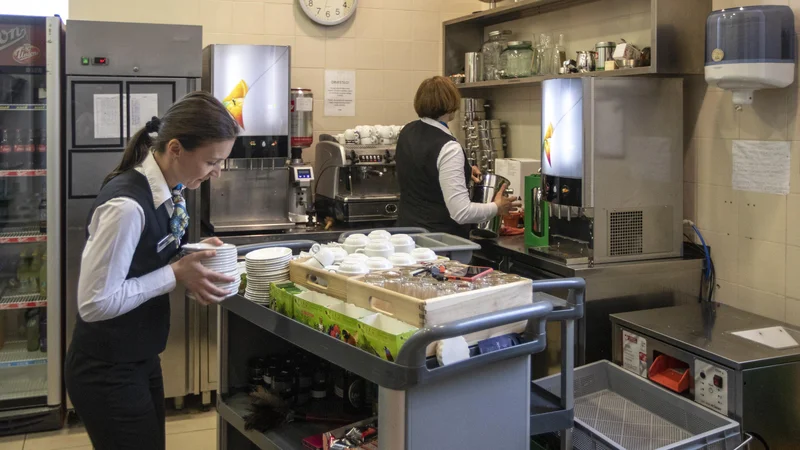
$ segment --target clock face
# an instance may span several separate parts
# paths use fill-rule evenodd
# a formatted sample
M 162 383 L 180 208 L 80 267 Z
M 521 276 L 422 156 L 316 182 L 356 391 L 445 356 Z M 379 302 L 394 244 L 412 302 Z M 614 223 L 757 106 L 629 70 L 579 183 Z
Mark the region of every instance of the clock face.
M 356 9 L 358 0 L 298 0 L 303 10 L 310 19 L 322 25 L 329 26 L 341 24 L 352 17 Z

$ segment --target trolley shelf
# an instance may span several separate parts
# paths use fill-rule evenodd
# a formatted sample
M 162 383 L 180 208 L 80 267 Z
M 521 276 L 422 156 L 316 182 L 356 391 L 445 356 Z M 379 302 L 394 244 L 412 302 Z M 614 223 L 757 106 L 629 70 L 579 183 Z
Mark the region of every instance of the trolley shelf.
M 9 295 L 0 297 L 0 310 L 17 309 L 26 309 L 44 307 L 47 305 L 47 300 L 39 294 L 21 294 L 17 295 Z
M 13 341 L 6 342 L 2 350 L 0 350 L 0 369 L 5 368 L 29 366 L 33 365 L 46 364 L 47 360 L 47 354 L 38 350 L 31 352 L 27 350 L 27 343 L 24 341 Z
M 307 437 L 321 434 L 334 428 L 341 426 L 327 423 L 295 422 L 281 426 L 279 430 L 272 430 L 266 433 L 253 430 L 245 430 L 244 416 L 248 414 L 248 408 L 250 404 L 249 395 L 241 393 L 230 397 L 217 403 L 217 411 L 222 418 L 250 440 L 256 446 L 262 450 L 305 450 L 302 440 Z
M 19 228 L 14 228 L 6 229 L 2 232 L 0 232 L 0 244 L 36 243 L 37 242 L 46 242 L 47 238 L 47 234 L 39 232 L 38 227 L 21 227 Z
M 46 104 L 0 104 L 0 111 L 46 111 Z
M 33 170 L 0 170 L 0 178 L 7 177 L 39 177 L 47 175 L 47 170 L 43 169 L 37 169 Z

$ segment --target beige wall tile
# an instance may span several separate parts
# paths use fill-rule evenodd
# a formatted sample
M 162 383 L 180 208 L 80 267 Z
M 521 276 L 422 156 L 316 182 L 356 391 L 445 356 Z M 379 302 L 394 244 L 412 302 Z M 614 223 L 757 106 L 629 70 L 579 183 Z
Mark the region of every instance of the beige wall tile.
M 706 91 L 703 97 L 699 100 L 700 106 L 696 124 L 694 128 L 694 137 L 735 139 L 739 137 L 739 129 L 738 129 L 740 117 L 734 110 L 730 91 Z
M 356 39 L 355 67 L 358 69 L 384 69 L 384 40 L 362 39 Z
M 800 141 L 792 141 L 791 148 L 790 175 L 790 192 L 800 194 Z
M 353 69 L 355 65 L 354 57 L 356 53 L 356 48 L 355 39 L 339 38 L 341 39 L 327 39 L 325 42 L 325 69 Z
M 391 10 L 413 10 L 414 6 L 413 2 L 408 0 L 384 0 L 384 8 Z
M 719 233 L 701 229 L 702 233 L 707 245 L 711 248 L 711 254 L 716 272 L 716 276 L 720 279 L 732 282 L 738 282 L 738 238 L 732 235 Z
M 215 33 L 234 33 L 233 19 L 234 3 L 226 1 L 204 0 L 200 3 L 202 24 L 204 32 Z M 98 20 L 106 20 L 103 15 L 91 15 L 86 17 L 87 19 Z
M 383 65 L 385 69 L 392 70 L 408 70 L 413 65 L 413 57 L 412 42 L 406 41 L 385 40 L 384 42 Z
M 648 0 L 632 0 L 629 2 L 630 6 L 630 14 L 633 14 L 649 12 L 651 8 L 651 2 Z
M 692 183 L 684 182 L 683 199 L 683 218 L 695 222 L 697 221 L 697 209 L 696 205 L 697 201 L 697 183 Z
M 714 300 L 718 302 L 732 307 L 741 309 L 738 304 L 739 296 L 739 286 L 726 280 L 717 280 L 717 285 L 714 294 Z
M 697 146 L 697 178 L 699 182 L 727 187 L 732 185 L 732 140 L 722 139 L 715 139 L 699 138 L 694 140 Z
M 264 28 L 268 25 L 264 23 L 265 12 L 264 14 L 264 4 L 261 2 L 243 2 L 239 1 L 234 3 L 233 11 L 234 23 L 234 29 L 237 34 L 264 34 Z
M 413 29 L 413 20 L 414 16 L 412 11 L 384 10 L 383 15 L 383 21 L 384 35 L 387 39 L 398 40 L 411 40 L 414 38 Z
M 439 73 L 440 71 L 441 55 L 439 45 L 434 42 L 421 42 L 412 42 L 412 59 L 413 63 L 411 68 L 420 71 L 433 71 Z
M 698 160 L 697 156 L 699 143 L 697 139 L 691 139 L 688 146 L 687 144 L 684 149 L 683 178 L 684 182 L 698 182 L 697 171 Z
M 317 37 L 297 36 L 295 46 L 292 53 L 292 63 L 293 67 L 304 68 L 324 68 L 326 61 L 326 43 L 324 38 Z
M 356 14 L 355 29 L 356 38 L 371 39 L 382 39 L 384 36 L 383 15 L 383 11 L 376 9 L 363 8 L 359 6 L 358 12 Z
M 294 36 L 295 32 L 294 10 L 292 4 L 264 3 L 264 12 L 263 33 L 270 35 L 279 35 Z
M 739 308 L 749 312 L 776 320 L 784 321 L 786 316 L 786 299 L 784 296 L 750 288 L 740 285 L 738 294 L 739 298 L 738 300 Z
M 359 0 L 359 6 L 358 4 L 359 9 L 364 8 L 384 8 L 385 4 L 385 0 Z
M 796 194 L 791 194 L 787 196 L 787 223 L 786 244 L 791 245 L 800 246 L 800 195 Z
M 698 227 L 721 233 L 734 234 L 738 234 L 738 215 L 736 193 L 730 188 L 703 184 L 699 184 L 697 191 L 697 218 L 696 222 Z
M 385 99 L 384 80 L 384 75 L 382 71 L 378 70 L 357 70 L 356 75 L 356 100 L 381 100 Z
M 291 86 L 294 88 L 302 87 L 303 88 L 311 89 L 313 94 L 317 98 L 321 98 L 324 94 L 324 69 L 318 68 L 297 68 L 291 71 Z M 357 88 L 356 92 L 362 88 L 358 80 L 356 84 Z
M 356 122 L 359 124 L 387 124 L 384 106 L 384 102 L 382 101 L 370 100 L 356 101 L 357 111 Z
M 393 70 L 387 70 L 383 72 L 384 99 L 391 101 L 395 101 L 408 102 L 412 101 L 418 87 L 411 79 L 409 71 Z
M 753 104 L 743 108 L 739 121 L 740 127 L 739 139 L 768 140 L 786 140 L 788 135 L 788 120 L 787 113 L 789 92 L 794 88 L 768 89 L 757 91 L 754 95 Z M 729 110 L 733 105 L 727 105 Z
M 788 298 L 786 300 L 786 322 L 792 325 L 796 326 L 800 326 L 800 299 Z
M 433 41 L 438 42 L 442 40 L 443 31 L 443 27 L 438 14 L 433 14 L 429 11 L 415 11 L 412 18 L 413 26 L 413 39 L 420 41 Z
M 207 33 L 203 32 L 203 39 L 204 45 L 217 44 L 251 45 L 260 45 L 265 44 L 264 39 L 265 36 L 256 34 L 244 34 L 222 33 Z
M 326 33 L 325 27 L 314 22 L 305 14 L 300 5 L 296 3 L 294 7 L 295 25 L 295 33 L 297 36 L 320 37 L 324 37 Z
M 786 263 L 786 248 L 785 244 L 780 244 L 743 238 L 739 238 L 738 265 L 738 281 L 740 285 L 772 293 L 776 295 L 784 295 L 786 283 L 785 277 Z
M 800 299 L 800 247 L 794 246 L 787 246 L 786 261 L 786 283 L 785 296 Z
M 739 223 L 738 234 L 742 237 L 781 243 L 786 243 L 787 204 L 785 196 L 750 192 L 738 191 L 738 215 Z
M 399 125 L 405 125 L 413 120 L 417 119 L 416 113 L 414 112 L 413 105 L 411 101 L 406 102 L 388 101 L 384 103 L 385 121 L 386 124 Z
M 290 46 L 292 47 L 292 61 L 293 59 L 292 67 L 295 67 L 294 61 L 296 48 L 295 49 L 296 41 L 295 36 L 264 35 L 262 40 L 263 40 L 262 44 L 267 45 Z

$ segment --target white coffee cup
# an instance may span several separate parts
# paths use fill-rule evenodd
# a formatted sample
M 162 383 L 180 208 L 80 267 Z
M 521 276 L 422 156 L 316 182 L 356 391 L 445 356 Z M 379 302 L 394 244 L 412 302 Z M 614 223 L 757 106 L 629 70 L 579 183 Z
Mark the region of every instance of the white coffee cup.
M 368 268 L 372 271 L 388 270 L 392 268 L 393 266 L 389 259 L 382 257 L 370 257 L 366 263 Z
M 328 246 L 324 247 L 327 248 L 334 254 L 335 258 L 334 262 L 339 263 L 343 261 L 348 255 L 348 253 L 346 249 L 342 247 L 337 245 L 338 246 Z
M 368 237 L 371 241 L 374 240 L 379 240 L 383 239 L 387 240 L 391 239 L 392 235 L 388 231 L 379 229 L 377 230 L 373 230 L 373 231 L 369 233 Z
M 383 145 L 390 145 L 394 143 L 394 139 L 392 138 L 381 138 L 380 140 L 380 144 Z
M 387 258 L 393 254 L 394 254 L 394 248 L 391 243 L 387 240 L 376 240 L 368 243 L 365 248 L 357 250 L 356 253 L 363 253 L 371 257 L 382 257 Z
M 380 127 L 376 127 L 379 135 L 382 139 L 391 139 L 395 137 L 394 129 L 393 126 L 378 126 Z
M 312 259 L 317 260 L 322 267 L 331 265 L 335 262 L 336 256 L 333 250 L 327 247 L 320 246 L 319 244 L 315 244 L 311 249 L 312 255 Z
M 400 133 L 403 128 L 403 126 L 393 125 L 392 128 L 393 128 L 394 136 L 397 137 L 398 137 Z
M 350 254 L 341 262 L 343 263 L 347 261 L 354 261 L 366 263 L 366 260 L 367 262 L 369 258 L 370 257 L 365 254 L 361 253 L 352 253 L 354 254 Z
M 356 145 L 360 143 L 360 137 L 356 130 L 352 129 L 346 129 L 343 135 L 344 135 L 345 143 L 350 144 L 356 144 Z
M 337 273 L 347 276 L 354 276 L 363 275 L 369 273 L 370 271 L 365 262 L 350 260 L 344 260 L 339 266 Z
M 379 142 L 374 137 L 370 136 L 368 137 L 362 137 L 360 140 L 360 144 L 363 145 L 373 145 Z
M 389 260 L 393 265 L 397 267 L 408 266 L 416 264 L 416 260 L 409 253 L 399 252 L 401 253 L 396 253 L 390 256 Z
M 372 134 L 370 128 L 372 127 L 362 125 L 356 127 L 355 130 L 361 140 L 362 139 L 372 137 Z
M 343 133 L 341 134 L 337 134 L 334 136 L 338 143 L 343 145 L 347 143 L 347 142 Z
M 351 235 L 346 238 L 344 243 L 342 247 L 346 250 L 348 254 L 354 254 L 357 250 L 362 249 L 369 243 L 369 238 L 365 235 L 360 233 L 356 233 Z
M 395 248 L 395 252 L 404 253 L 411 253 L 416 247 L 415 242 L 412 237 L 406 234 L 397 234 L 391 236 L 390 241 Z
M 437 257 L 434 251 L 428 248 L 420 247 L 414 249 L 411 253 L 411 255 L 417 262 L 422 263 L 427 263 L 431 262 L 436 261 Z

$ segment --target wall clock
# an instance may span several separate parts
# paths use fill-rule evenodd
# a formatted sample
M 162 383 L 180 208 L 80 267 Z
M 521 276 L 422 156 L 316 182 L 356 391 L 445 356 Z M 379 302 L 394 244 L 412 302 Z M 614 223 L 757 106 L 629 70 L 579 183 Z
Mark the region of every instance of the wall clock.
M 333 26 L 343 23 L 351 18 L 355 13 L 358 0 L 298 0 L 304 12 L 310 19 L 319 24 L 326 26 Z

